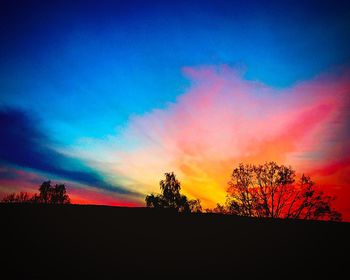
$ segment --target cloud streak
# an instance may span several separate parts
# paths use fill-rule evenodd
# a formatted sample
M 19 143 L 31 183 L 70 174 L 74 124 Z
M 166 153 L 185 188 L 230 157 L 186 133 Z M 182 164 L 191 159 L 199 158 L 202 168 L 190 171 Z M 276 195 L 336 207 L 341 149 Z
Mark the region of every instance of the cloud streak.
M 345 219 L 350 220 L 350 210 L 347 205 L 350 198 L 349 159 L 350 95 L 349 72 L 321 75 L 311 80 L 300 82 L 289 88 L 277 89 L 256 81 L 246 80 L 241 73 L 226 66 L 212 67 L 183 68 L 183 72 L 192 83 L 176 102 L 167 104 L 163 109 L 155 109 L 145 114 L 131 117 L 125 127 L 119 134 L 102 139 L 82 139 L 79 144 L 63 154 L 54 148 L 55 145 L 33 118 L 23 111 L 9 109 L 0 111 L 0 121 L 3 136 L 0 140 L 0 158 L 4 165 L 13 165 L 66 179 L 73 187 L 73 198 L 76 202 L 109 204 L 140 205 L 147 193 L 158 191 L 160 178 L 164 172 L 175 171 L 181 181 L 184 193 L 201 199 L 205 207 L 212 207 L 217 202 L 223 202 L 225 198 L 227 183 L 233 168 L 240 162 L 251 163 L 260 163 L 271 160 L 292 166 L 298 171 L 310 175 L 326 193 L 338 195 L 338 209 L 344 213 Z M 30 175 L 17 172 L 8 173 L 7 168 L 0 170 L 1 184 L 13 185 L 18 175 L 18 181 Z M 35 177 L 35 185 L 39 179 Z M 103 178 L 108 178 L 110 184 Z
M 0 125 L 1 129 L 0 148 L 0 159 L 2 165 L 9 164 L 20 167 L 32 169 L 43 173 L 50 174 L 55 177 L 64 178 L 75 182 L 92 186 L 121 194 L 127 194 L 138 195 L 119 186 L 108 183 L 104 179 L 97 171 L 89 167 L 80 160 L 76 158 L 68 156 L 57 151 L 53 147 L 54 144 L 41 128 L 36 120 L 26 112 L 15 109 L 6 108 L 0 111 Z M 17 174 L 12 172 L 11 177 Z M 8 172 L 7 176 L 10 176 Z
M 64 183 L 66 186 L 72 203 L 79 204 L 95 204 L 104 205 L 127 206 L 140 206 L 141 204 L 137 196 L 130 196 L 130 194 L 121 194 L 114 191 L 110 191 L 103 189 L 89 186 L 71 181 L 69 180 L 61 179 L 59 180 L 52 180 L 52 184 L 60 183 Z M 0 164 L 0 200 L 9 193 L 25 191 L 31 194 L 38 193 L 39 186 L 45 181 L 48 180 L 47 176 L 34 171 L 25 170 Z
M 109 157 L 109 171 L 125 177 L 124 184 L 129 188 L 143 192 L 158 191 L 158 182 L 164 172 L 175 171 L 181 179 L 186 194 L 200 198 L 206 206 L 213 206 L 215 202 L 224 200 L 227 181 L 234 166 L 241 162 L 259 163 L 272 160 L 291 165 L 299 171 L 315 174 L 317 182 L 322 183 L 322 173 L 316 172 L 332 162 L 343 161 L 343 157 L 349 154 L 349 134 L 344 132 L 349 128 L 348 120 L 350 83 L 348 73 L 323 75 L 312 80 L 298 83 L 292 87 L 283 89 L 276 89 L 255 81 L 246 81 L 239 72 L 226 66 L 216 67 L 184 68 L 184 74 L 193 82 L 184 94 L 178 97 L 177 102 L 168 104 L 164 109 L 156 109 L 143 115 L 132 117 L 122 134 L 101 142 L 89 142 L 93 150 L 98 150 L 101 157 Z M 334 177 L 333 183 L 343 188 L 342 195 L 349 199 L 349 190 Z

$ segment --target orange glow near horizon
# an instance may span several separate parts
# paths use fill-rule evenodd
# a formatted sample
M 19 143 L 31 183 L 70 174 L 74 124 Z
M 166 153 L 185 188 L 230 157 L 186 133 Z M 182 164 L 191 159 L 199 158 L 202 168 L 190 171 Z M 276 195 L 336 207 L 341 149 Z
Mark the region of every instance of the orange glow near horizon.
M 227 185 L 232 169 L 242 162 L 258 164 L 270 161 L 292 166 L 299 174 L 304 173 L 310 176 L 325 193 L 337 196 L 334 206 L 343 214 L 345 220 L 350 221 L 350 181 L 349 134 L 347 130 L 349 123 L 350 86 L 349 73 L 322 75 L 311 80 L 298 83 L 286 89 L 276 89 L 255 81 L 248 81 L 238 72 L 226 66 L 218 67 L 184 68 L 184 72 L 192 82 L 191 86 L 173 103 L 168 104 L 165 108 L 153 110 L 143 115 L 131 117 L 121 132 L 104 140 L 98 139 L 85 139 L 87 145 L 82 145 L 72 151 L 73 155 L 91 162 L 92 167 L 102 171 L 108 179 L 130 191 L 130 194 L 123 195 L 89 187 L 73 186 L 71 196 L 74 203 L 137 206 L 144 206 L 144 196 L 149 193 L 159 191 L 159 182 L 165 172 L 175 172 L 182 185 L 182 192 L 192 198 L 200 198 L 204 209 L 214 207 L 217 202 L 224 203 Z
M 246 81 L 239 72 L 225 66 L 219 67 L 185 68 L 184 72 L 192 82 L 188 90 L 173 103 L 168 104 L 164 109 L 156 109 L 144 115 L 132 117 L 121 134 L 104 141 L 91 139 L 91 158 L 96 158 L 97 149 L 102 162 L 104 157 L 109 159 L 109 165 L 103 168 L 113 174 L 120 174 L 123 178 L 123 183 L 127 188 L 145 193 L 159 192 L 159 181 L 165 172 L 175 171 L 182 184 L 183 191 L 186 195 L 200 199 L 204 207 L 213 207 L 216 203 L 225 201 L 227 182 L 234 167 L 241 163 L 263 163 L 267 161 L 275 161 L 280 164 L 291 165 L 299 174 L 304 173 L 308 175 L 328 194 L 335 194 L 342 197 L 337 200 L 337 206 L 346 219 L 350 219 L 348 203 L 350 197 L 348 171 L 348 159 L 349 151 L 347 130 L 350 84 L 348 72 L 338 75 L 322 75 L 312 80 L 298 83 L 288 89 L 276 89 L 254 81 Z M 85 157 L 89 158 L 89 152 L 80 151 Z M 129 143 L 122 146 L 118 143 Z

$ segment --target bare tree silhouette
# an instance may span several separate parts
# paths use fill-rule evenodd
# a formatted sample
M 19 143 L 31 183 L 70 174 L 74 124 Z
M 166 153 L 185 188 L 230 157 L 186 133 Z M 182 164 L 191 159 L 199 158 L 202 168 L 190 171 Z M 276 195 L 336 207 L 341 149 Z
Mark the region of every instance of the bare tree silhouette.
M 297 183 L 295 179 L 295 172 L 292 168 L 272 162 L 269 162 L 262 165 L 241 164 L 233 170 L 229 184 L 225 206 L 215 210 L 222 211 L 237 215 L 255 217 L 286 218 L 324 220 L 341 221 L 341 215 L 331 207 L 331 202 L 335 199 L 322 193 L 314 188 L 314 184 L 309 177 L 303 175 Z
M 161 194 L 153 194 L 147 195 L 145 200 L 147 207 L 156 208 L 168 208 L 177 210 L 179 212 L 201 212 L 202 208 L 199 199 L 194 200 L 190 200 L 184 195 L 180 193 L 181 188 L 181 184 L 176 178 L 175 174 L 172 172 L 170 173 L 165 173 L 165 179 L 160 181 L 160 186 Z
M 19 193 L 12 193 L 5 196 L 2 200 L 3 203 L 27 203 L 31 202 L 31 195 L 26 192 L 21 192 Z

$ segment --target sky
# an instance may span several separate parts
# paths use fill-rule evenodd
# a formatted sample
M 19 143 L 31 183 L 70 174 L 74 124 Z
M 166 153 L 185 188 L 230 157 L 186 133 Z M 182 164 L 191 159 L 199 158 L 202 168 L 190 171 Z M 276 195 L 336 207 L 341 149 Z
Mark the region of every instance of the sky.
M 191 198 L 199 198 L 205 208 L 224 201 L 228 182 L 232 169 L 240 163 L 262 163 L 272 161 L 292 166 L 299 174 L 308 174 L 325 193 L 337 197 L 333 204 L 350 222 L 350 5 L 347 1 L 73 1 L 4 1 L 0 6 L 0 196 L 16 191 L 35 192 L 43 180 L 65 182 L 73 202 L 80 203 L 131 206 L 143 206 L 146 194 L 159 191 L 159 182 L 165 172 L 175 172 L 182 185 L 183 192 Z

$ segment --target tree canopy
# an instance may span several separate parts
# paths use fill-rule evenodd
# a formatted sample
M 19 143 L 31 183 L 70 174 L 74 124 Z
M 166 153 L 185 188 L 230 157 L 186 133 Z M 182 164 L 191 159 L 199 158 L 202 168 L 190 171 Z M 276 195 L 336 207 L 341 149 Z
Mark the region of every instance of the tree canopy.
M 156 208 L 168 208 L 177 210 L 179 212 L 201 212 L 202 208 L 199 200 L 197 199 L 193 200 L 189 200 L 186 196 L 180 193 L 181 188 L 181 184 L 176 178 L 175 174 L 173 172 L 169 173 L 165 173 L 165 179 L 160 181 L 160 186 L 161 194 L 151 194 L 146 196 L 146 203 L 147 207 Z
M 55 204 L 70 204 L 70 199 L 64 184 L 57 184 L 54 186 L 51 185 L 51 181 L 44 181 L 39 188 L 39 194 L 30 195 L 27 192 L 13 193 L 6 196 L 2 199 L 2 202 L 7 203 L 32 203 Z
M 303 175 L 297 181 L 295 172 L 292 168 L 272 162 L 268 162 L 261 165 L 241 164 L 233 170 L 227 191 L 227 198 L 224 206 L 218 205 L 214 212 L 223 212 L 242 216 L 257 217 L 282 218 L 307 219 L 320 220 L 320 219 L 337 221 L 341 220 L 341 215 L 333 209 L 331 205 L 334 198 L 326 195 L 321 191 L 316 189 L 313 181 L 307 176 Z

